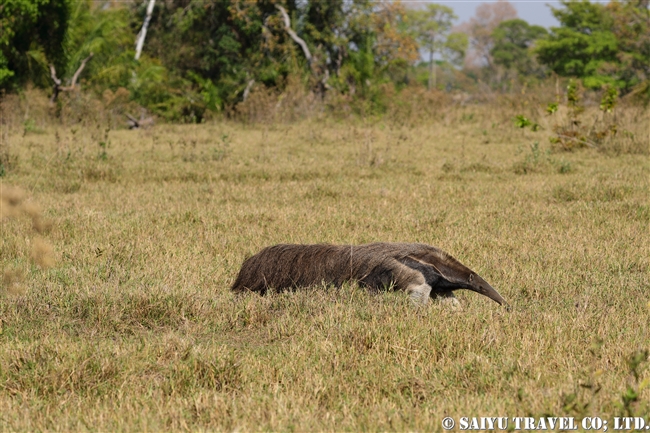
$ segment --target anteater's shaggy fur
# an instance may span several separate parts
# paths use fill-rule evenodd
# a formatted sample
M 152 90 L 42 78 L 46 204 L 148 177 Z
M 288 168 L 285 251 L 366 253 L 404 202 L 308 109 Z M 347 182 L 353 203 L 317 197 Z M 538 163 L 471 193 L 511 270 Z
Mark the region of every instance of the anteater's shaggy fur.
M 368 288 L 378 290 L 390 287 L 406 291 L 415 302 L 426 303 L 429 297 L 453 297 L 452 290 L 467 289 L 480 293 L 501 304 L 505 304 L 505 300 L 482 278 L 448 254 L 438 248 L 423 244 L 399 243 L 373 243 L 357 246 L 320 244 L 308 245 L 281 244 L 265 248 L 245 261 L 232 288 L 236 292 L 251 291 L 263 294 L 270 289 L 282 291 L 326 283 L 339 287 L 346 281 L 355 281 Z

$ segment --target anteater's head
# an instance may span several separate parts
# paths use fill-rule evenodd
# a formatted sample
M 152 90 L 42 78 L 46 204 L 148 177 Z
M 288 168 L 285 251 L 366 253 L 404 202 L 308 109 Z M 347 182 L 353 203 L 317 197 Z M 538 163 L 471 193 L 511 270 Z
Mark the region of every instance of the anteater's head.
M 455 283 L 461 288 L 471 290 L 486 296 L 498 303 L 502 305 L 508 305 L 507 303 L 497 291 L 479 275 L 474 273 L 468 269 L 468 272 L 464 273 Z
M 508 305 L 501 295 L 488 283 L 483 278 L 451 256 L 439 250 L 437 252 L 429 251 L 416 259 L 421 263 L 425 263 L 431 267 L 428 271 L 429 275 L 423 271 L 428 284 L 432 286 L 432 296 L 439 292 L 451 291 L 459 289 L 467 289 L 481 294 L 502 305 Z

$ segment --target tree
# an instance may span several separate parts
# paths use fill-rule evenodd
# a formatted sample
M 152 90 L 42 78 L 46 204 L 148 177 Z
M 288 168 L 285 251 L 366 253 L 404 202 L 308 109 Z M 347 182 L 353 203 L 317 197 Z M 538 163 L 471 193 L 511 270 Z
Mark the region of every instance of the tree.
M 466 33 L 469 37 L 470 41 L 470 51 L 465 59 L 466 66 L 473 67 L 478 67 L 485 66 L 492 67 L 493 63 L 491 52 L 494 43 L 493 38 L 493 33 L 496 28 L 501 22 L 517 18 L 517 10 L 506 0 L 498 0 L 497 2 L 491 3 L 483 3 L 477 7 L 475 17 L 471 18 L 469 22 L 463 23 L 455 31 Z
M 252 83 L 272 88 L 282 87 L 289 74 L 303 74 L 312 89 L 322 93 L 331 85 L 343 91 L 365 86 L 376 78 L 388 76 L 388 70 L 398 73 L 418 58 L 417 45 L 408 31 L 405 8 L 400 2 L 359 0 L 307 0 L 299 2 L 292 0 L 271 1 L 261 0 L 172 0 L 156 3 L 147 34 L 147 54 L 158 59 L 169 71 L 193 82 L 215 102 L 212 106 L 232 106 L 250 94 Z M 137 5 L 138 16 L 143 14 L 144 3 Z M 372 76 L 366 76 L 369 70 Z
M 157 2 L 148 27 L 146 55 L 156 60 L 166 70 L 167 80 L 176 80 L 182 87 L 175 92 L 178 103 L 195 105 L 203 99 L 193 91 L 197 90 L 209 100 L 205 105 L 217 109 L 234 104 L 242 98 L 251 80 L 274 87 L 291 66 L 291 62 L 279 62 L 278 59 L 288 59 L 295 50 L 295 44 L 285 32 L 283 18 L 273 3 L 238 0 L 223 1 L 219 0 L 172 0 L 164 2 Z M 134 26 L 140 29 L 147 4 L 139 3 L 136 7 Z M 288 3 L 283 3 L 289 15 L 294 13 L 295 7 Z M 148 86 L 143 77 L 137 76 L 144 86 Z
M 374 34 L 375 42 L 373 49 L 374 50 L 376 62 L 381 66 L 385 67 L 395 62 L 407 64 L 411 64 L 417 60 L 419 56 L 417 44 L 409 30 L 409 20 L 406 10 L 400 1 L 380 1 L 371 15 L 371 24 L 369 30 Z
M 621 89 L 626 93 L 631 92 L 643 97 L 646 102 L 650 101 L 650 0 L 635 0 L 624 2 L 610 2 L 606 7 L 607 12 L 612 15 L 613 23 L 612 31 L 619 42 L 619 50 L 617 54 L 618 64 L 606 65 L 603 69 L 607 72 L 618 75 L 625 86 Z
M 461 53 L 462 57 L 467 46 L 467 37 L 463 38 L 460 34 L 450 34 L 452 23 L 457 17 L 451 8 L 447 6 L 435 4 L 427 4 L 425 10 L 411 10 L 409 14 L 409 22 L 412 31 L 421 48 L 427 50 L 429 57 L 429 71 L 428 90 L 436 86 L 436 80 L 434 58 L 436 54 L 450 54 L 450 58 L 453 58 L 455 54 Z
M 134 59 L 138 61 L 141 55 L 148 27 L 151 20 L 155 4 L 155 0 L 149 0 L 144 21 L 141 29 L 136 38 L 136 50 Z
M 443 57 L 453 65 L 458 67 L 462 66 L 469 44 L 469 38 L 467 34 L 458 32 L 453 32 L 448 35 L 443 51 Z
M 317 57 L 330 69 L 334 71 L 338 71 L 346 54 L 346 45 L 348 41 L 348 35 L 342 31 L 346 18 L 343 0 L 310 0 L 305 4 L 304 14 L 296 22 L 302 22 L 302 32 L 306 41 L 318 52 Z
M 560 22 L 560 27 L 553 27 L 547 39 L 539 41 L 536 51 L 541 62 L 560 75 L 581 78 L 585 86 L 596 89 L 605 85 L 618 87 L 623 93 L 645 91 L 650 98 L 650 87 L 648 83 L 650 75 L 650 19 L 649 2 L 645 0 L 635 0 L 622 3 L 615 1 L 605 5 L 584 0 L 579 2 L 561 0 L 563 8 L 553 8 L 553 13 Z
M 133 31 L 129 27 L 130 16 L 129 9 L 124 7 L 110 8 L 95 7 L 93 0 L 76 0 L 72 5 L 70 19 L 64 45 L 69 68 L 72 72 L 80 66 L 89 55 L 93 53 L 92 61 L 87 64 L 84 74 L 88 83 L 100 92 L 108 88 L 127 87 L 132 79 L 132 73 L 137 64 L 133 59 Z M 56 69 L 63 77 L 71 74 L 65 74 Z
M 516 70 L 522 76 L 538 74 L 542 72 L 533 55 L 531 50 L 535 42 L 547 35 L 546 29 L 540 26 L 534 25 L 530 25 L 525 21 L 521 19 L 502 21 L 493 32 L 492 37 L 494 45 L 490 53 L 494 63 L 508 69 Z
M 564 8 L 552 8 L 553 15 L 557 18 L 561 26 L 551 28 L 551 33 L 547 39 L 539 41 L 536 51 L 540 61 L 561 76 L 570 76 L 582 78 L 586 87 L 599 88 L 605 84 L 620 86 L 624 83 L 618 82 L 617 77 L 603 72 L 603 68 L 609 64 L 616 63 L 619 50 L 619 41 L 613 31 L 614 20 L 603 4 L 591 3 L 587 0 L 577 1 L 560 0 Z
M 65 68 L 67 63 L 63 45 L 70 15 L 70 0 L 6 0 L 0 6 L 0 65 L 0 88 L 8 88 L 21 85 L 30 80 L 38 85 L 47 86 L 49 82 L 49 69 L 48 64 L 52 63 L 62 72 Z

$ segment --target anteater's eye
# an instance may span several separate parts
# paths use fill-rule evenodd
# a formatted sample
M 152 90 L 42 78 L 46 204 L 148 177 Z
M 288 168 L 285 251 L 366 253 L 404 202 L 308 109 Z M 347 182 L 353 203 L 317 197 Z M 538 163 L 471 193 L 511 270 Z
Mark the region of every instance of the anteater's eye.
M 469 276 L 469 282 L 472 282 L 474 278 L 474 276 L 475 275 L 471 274 Z

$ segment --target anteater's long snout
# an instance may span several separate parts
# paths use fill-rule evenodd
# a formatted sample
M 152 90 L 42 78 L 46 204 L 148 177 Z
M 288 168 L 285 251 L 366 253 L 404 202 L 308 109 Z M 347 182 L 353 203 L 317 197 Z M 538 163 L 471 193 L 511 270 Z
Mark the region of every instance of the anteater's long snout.
M 502 305 L 509 306 L 505 299 L 500 295 L 496 289 L 495 289 L 489 284 L 483 280 L 484 281 L 477 281 L 475 285 L 470 289 L 485 296 Z

